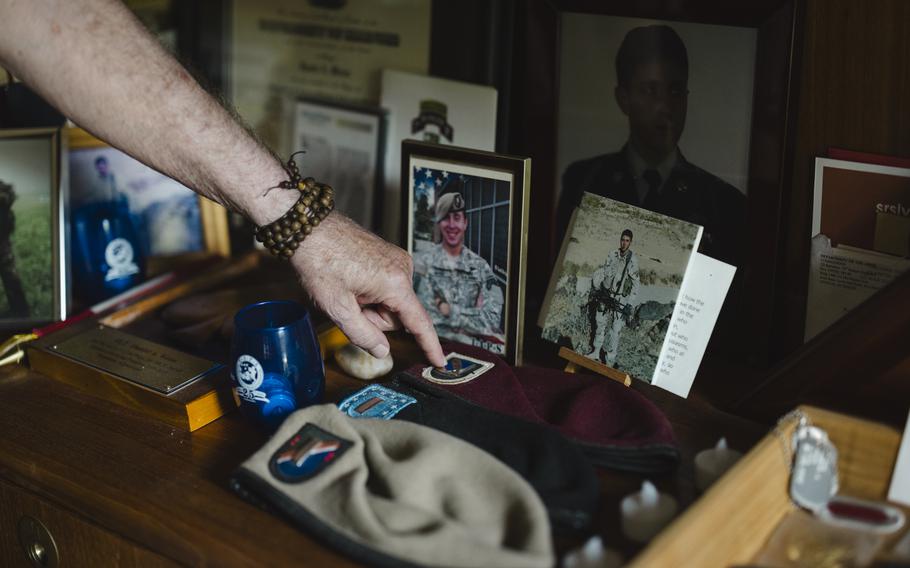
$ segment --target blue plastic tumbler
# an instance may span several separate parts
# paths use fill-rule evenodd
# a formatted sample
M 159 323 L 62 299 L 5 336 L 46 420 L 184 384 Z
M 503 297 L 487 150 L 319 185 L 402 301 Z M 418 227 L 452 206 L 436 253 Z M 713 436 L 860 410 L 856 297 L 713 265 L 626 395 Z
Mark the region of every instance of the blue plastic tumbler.
M 142 282 L 145 277 L 145 258 L 127 204 L 123 200 L 87 203 L 73 211 L 72 226 L 73 237 L 72 248 L 73 272 L 76 296 L 83 301 L 93 303 L 118 294 Z
M 318 342 L 308 312 L 304 306 L 292 301 L 267 301 L 246 306 L 236 313 L 234 320 L 235 325 L 231 349 L 231 373 L 234 383 L 236 397 L 243 415 L 269 429 L 276 429 L 286 416 L 295 410 L 322 401 L 325 382 L 325 372 Z

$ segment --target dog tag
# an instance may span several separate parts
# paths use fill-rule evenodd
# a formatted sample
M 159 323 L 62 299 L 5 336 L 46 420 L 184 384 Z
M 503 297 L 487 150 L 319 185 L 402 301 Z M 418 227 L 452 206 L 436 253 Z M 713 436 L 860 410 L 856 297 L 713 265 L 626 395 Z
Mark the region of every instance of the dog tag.
M 801 422 L 793 436 L 793 445 L 795 452 L 790 480 L 790 496 L 794 503 L 815 513 L 825 510 L 830 499 L 838 492 L 837 451 L 824 430 Z

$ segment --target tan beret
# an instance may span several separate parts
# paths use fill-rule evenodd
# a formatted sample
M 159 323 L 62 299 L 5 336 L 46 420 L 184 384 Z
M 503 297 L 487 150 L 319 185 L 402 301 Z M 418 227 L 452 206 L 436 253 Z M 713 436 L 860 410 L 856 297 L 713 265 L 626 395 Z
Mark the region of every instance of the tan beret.
M 438 223 L 446 217 L 450 213 L 461 211 L 464 211 L 465 207 L 464 199 L 460 192 L 451 192 L 443 195 L 437 200 L 436 207 L 435 222 Z

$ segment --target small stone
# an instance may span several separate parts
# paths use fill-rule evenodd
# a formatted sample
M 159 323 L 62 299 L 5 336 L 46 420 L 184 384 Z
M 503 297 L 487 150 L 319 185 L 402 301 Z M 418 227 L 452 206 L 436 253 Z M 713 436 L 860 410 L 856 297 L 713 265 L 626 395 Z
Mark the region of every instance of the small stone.
M 346 374 L 362 380 L 371 380 L 382 376 L 390 372 L 393 366 L 393 360 L 390 354 L 382 358 L 375 358 L 367 352 L 360 348 L 352 344 L 347 344 L 335 352 L 335 360 Z

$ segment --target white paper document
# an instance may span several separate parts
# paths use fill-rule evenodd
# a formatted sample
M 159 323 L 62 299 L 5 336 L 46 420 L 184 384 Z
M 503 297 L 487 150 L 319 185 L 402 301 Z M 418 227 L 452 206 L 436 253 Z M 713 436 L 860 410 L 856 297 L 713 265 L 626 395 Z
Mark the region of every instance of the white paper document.
M 821 233 L 812 239 L 809 278 L 805 334 L 804 338 L 807 342 L 910 268 L 910 260 L 844 245 L 832 247 L 831 240 Z
M 385 69 L 382 75 L 381 106 L 388 111 L 388 127 L 386 132 L 385 187 L 382 236 L 396 243 L 400 237 L 401 205 L 401 141 L 411 139 L 488 151 L 495 151 L 497 91 L 491 87 Z
M 661 350 L 652 383 L 682 397 L 687 397 L 693 383 L 711 335 L 737 268 L 696 252 L 692 255 L 670 320 L 668 333 Z
M 910 506 L 910 415 L 908 418 L 892 477 L 888 496 L 888 500 L 902 504 L 906 506 Z
M 382 127 L 382 117 L 380 113 L 349 109 L 313 101 L 302 101 L 297 103 L 294 124 L 294 148 L 307 151 L 297 159 L 305 175 L 320 180 L 330 180 L 333 186 L 344 189 L 335 194 L 336 209 L 370 230 L 374 229 L 374 206 L 380 181 L 377 174 L 379 164 Z

